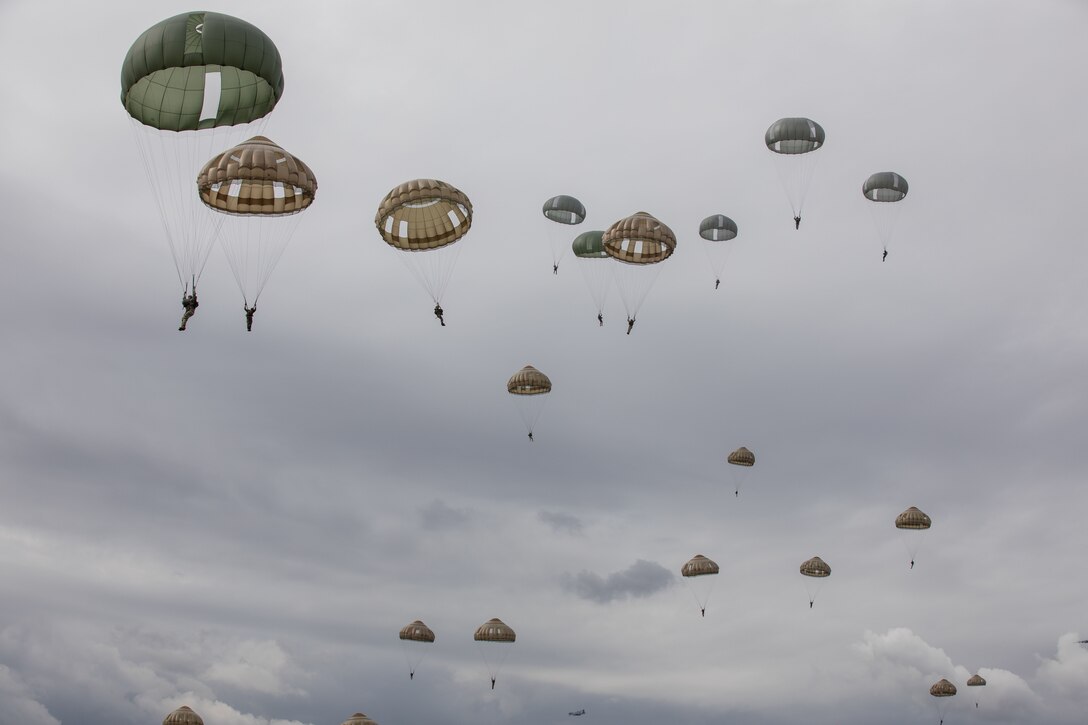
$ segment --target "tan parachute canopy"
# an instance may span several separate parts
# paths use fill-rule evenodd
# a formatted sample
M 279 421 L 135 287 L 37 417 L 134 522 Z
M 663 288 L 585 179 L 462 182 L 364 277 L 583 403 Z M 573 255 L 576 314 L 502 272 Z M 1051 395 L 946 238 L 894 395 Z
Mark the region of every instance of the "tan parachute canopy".
M 930 694 L 935 697 L 949 697 L 957 694 L 957 688 L 951 682 L 943 678 L 932 685 L 930 689 Z
M 700 554 L 697 554 L 682 566 L 681 572 L 684 577 L 695 577 L 705 575 L 719 574 L 719 565 L 712 560 Z
M 306 164 L 263 136 L 256 136 L 215 156 L 204 165 L 197 178 L 198 192 L 204 204 L 220 212 L 249 215 L 275 215 L 294 214 L 308 207 L 313 201 L 317 188 L 316 178 Z
M 984 686 L 987 684 L 985 679 L 978 674 L 973 674 L 967 681 L 967 685 L 972 687 L 977 686 Z
M 746 447 L 742 446 L 728 455 L 727 462 L 734 465 L 749 467 L 754 466 L 755 460 L 754 454 Z
M 829 577 L 831 573 L 831 568 L 820 557 L 816 556 L 807 560 L 800 565 L 800 573 L 805 576 L 819 578 Z
M 404 640 L 429 643 L 435 641 L 435 633 L 420 620 L 415 620 L 401 629 L 399 633 L 399 639 Z
M 531 365 L 526 365 L 507 380 L 507 389 L 510 394 L 519 395 L 538 395 L 551 392 L 552 384 L 548 377 Z
M 482 642 L 506 642 L 513 643 L 516 639 L 516 635 L 513 629 L 497 618 L 492 618 L 477 628 L 474 634 L 474 640 Z
M 899 529 L 926 530 L 930 528 L 932 523 L 930 517 L 917 508 L 912 506 L 907 509 L 897 516 L 895 520 L 895 526 Z
M 342 723 L 342 725 L 378 725 L 375 721 L 364 714 L 358 711 Z
M 608 255 L 620 261 L 632 264 L 653 264 L 665 260 L 674 252 L 677 242 L 675 235 L 672 230 L 647 212 L 639 212 L 613 223 L 603 234 L 602 242 Z
M 189 707 L 183 705 L 166 716 L 163 721 L 163 725 L 204 725 L 202 718 Z
M 376 226 L 383 239 L 393 247 L 406 251 L 420 251 L 443 247 L 459 240 L 470 230 L 472 218 L 472 204 L 465 194 L 446 182 L 429 179 L 418 179 L 404 183 L 390 191 L 380 202 L 375 219 Z

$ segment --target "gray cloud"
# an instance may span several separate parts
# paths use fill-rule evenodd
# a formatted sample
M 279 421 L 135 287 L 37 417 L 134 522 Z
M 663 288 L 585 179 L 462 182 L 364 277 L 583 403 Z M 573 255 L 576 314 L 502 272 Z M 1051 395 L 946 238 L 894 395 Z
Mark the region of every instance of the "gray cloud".
M 549 526 L 555 531 L 578 535 L 583 534 L 583 522 L 577 517 L 568 513 L 552 511 L 540 511 L 538 514 L 538 519 Z
M 471 515 L 467 510 L 453 507 L 441 500 L 436 499 L 423 506 L 419 507 L 418 511 L 424 530 L 445 530 L 463 527 L 469 522 Z
M 584 570 L 574 575 L 567 573 L 561 578 L 565 589 L 581 598 L 600 603 L 606 603 L 619 599 L 647 597 L 672 585 L 675 579 L 671 571 L 657 563 L 640 559 L 625 570 L 614 572 L 604 577 L 598 574 Z

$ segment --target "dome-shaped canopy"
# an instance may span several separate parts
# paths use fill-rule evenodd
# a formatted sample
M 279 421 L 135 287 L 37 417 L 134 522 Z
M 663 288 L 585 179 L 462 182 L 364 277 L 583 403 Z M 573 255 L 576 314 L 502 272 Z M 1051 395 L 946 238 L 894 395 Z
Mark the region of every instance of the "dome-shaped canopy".
M 551 392 L 552 384 L 548 377 L 531 365 L 526 365 L 508 379 L 507 388 L 508 392 L 515 395 L 537 395 Z
M 613 258 L 632 264 L 651 264 L 660 262 L 669 257 L 674 252 L 677 242 L 675 235 L 670 228 L 646 212 L 639 212 L 616 222 L 605 231 L 602 238 L 605 251 Z
M 816 122 L 806 118 L 782 118 L 771 125 L 765 135 L 765 141 L 768 148 L 773 152 L 786 155 L 795 155 L 811 152 L 821 147 L 825 141 L 825 133 L 823 128 Z
M 208 206 L 220 212 L 244 215 L 286 215 L 296 213 L 308 207 L 313 201 L 317 187 L 316 178 L 306 164 L 263 136 L 256 136 L 218 155 L 207 162 L 198 176 L 197 185 L 201 200 Z
M 163 721 L 163 725 L 204 725 L 203 719 L 188 706 L 183 705 L 166 716 Z
M 435 642 L 435 633 L 420 620 L 415 620 L 401 629 L 399 633 L 399 639 L 404 640 L 423 642 Z
M 908 194 L 908 185 L 906 179 L 894 172 L 879 172 L 871 175 L 863 184 L 863 195 L 868 199 L 875 202 L 896 202 L 901 200 Z
M 727 463 L 740 466 L 750 467 L 754 466 L 755 460 L 754 453 L 745 447 L 741 446 L 728 455 Z
M 949 697 L 957 694 L 957 688 L 951 682 L 943 678 L 932 685 L 930 689 L 930 694 L 935 697 Z
M 280 55 L 274 43 L 258 28 L 238 18 L 214 12 L 193 12 L 177 15 L 155 24 L 136 39 L 124 59 L 121 74 L 121 101 L 130 115 L 142 124 L 166 131 L 183 131 L 249 123 L 266 115 L 273 109 L 282 94 L 284 85 Z
M 932 523 L 930 517 L 917 508 L 912 506 L 907 509 L 897 516 L 895 520 L 895 526 L 899 529 L 926 530 L 930 528 Z
M 576 237 L 572 244 L 572 250 L 575 256 L 582 258 L 606 258 L 609 256 L 605 250 L 602 239 L 604 232 L 599 230 L 583 232 Z
M 544 203 L 542 211 L 545 217 L 554 222 L 569 225 L 581 224 L 586 215 L 586 210 L 583 204 L 577 199 L 571 196 L 559 195 L 549 199 Z
M 705 575 L 719 574 L 719 567 L 717 563 L 701 554 L 697 554 L 691 559 L 685 563 L 681 570 L 682 576 L 687 577 L 693 577 Z
M 342 725 L 378 725 L 375 721 L 364 714 L 358 711 L 342 723 Z
M 516 639 L 516 635 L 513 629 L 497 618 L 492 618 L 477 628 L 474 634 L 474 641 L 513 643 Z
M 375 224 L 382 238 L 393 247 L 406 251 L 419 251 L 443 247 L 459 240 L 470 230 L 472 218 L 472 204 L 466 195 L 446 182 L 429 179 L 417 179 L 400 185 L 389 192 L 379 205 L 375 219 Z
M 701 222 L 699 232 L 701 237 L 709 241 L 727 241 L 736 237 L 738 233 L 738 229 L 736 223 L 728 217 L 721 214 L 716 214 L 706 218 Z
M 828 577 L 831 573 L 831 568 L 820 557 L 816 556 L 803 562 L 800 566 L 800 573 L 805 576 L 819 578 Z
M 976 686 L 984 686 L 987 684 L 985 679 L 978 674 L 974 674 L 968 679 L 966 684 L 973 687 Z

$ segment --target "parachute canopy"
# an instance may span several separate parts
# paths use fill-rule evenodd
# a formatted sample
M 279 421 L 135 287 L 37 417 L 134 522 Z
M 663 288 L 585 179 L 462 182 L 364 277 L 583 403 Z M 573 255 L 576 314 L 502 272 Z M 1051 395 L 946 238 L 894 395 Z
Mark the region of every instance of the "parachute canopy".
M 987 684 L 985 679 L 978 674 L 974 674 L 968 679 L 966 684 L 973 687 L 976 686 L 984 686 Z
M 675 235 L 670 228 L 646 212 L 638 212 L 616 222 L 607 229 L 602 236 L 602 243 L 607 254 L 620 261 L 638 265 L 653 264 L 665 260 L 674 252 L 677 243 Z
M 274 43 L 258 28 L 235 17 L 213 12 L 194 12 L 180 14 L 157 23 L 138 37 L 124 59 L 121 76 L 121 101 L 131 117 L 142 124 L 158 129 L 177 132 L 249 123 L 263 117 L 273 109 L 282 94 L 284 85 L 280 55 Z
M 900 201 L 907 195 L 908 187 L 907 180 L 894 172 L 879 172 L 871 175 L 863 184 L 862 190 L 865 197 L 871 201 L 878 202 L 895 202 Z
M 736 237 L 738 233 L 738 229 L 736 223 L 731 219 L 721 214 L 716 214 L 706 218 L 701 222 L 699 232 L 701 237 L 709 241 L 727 241 Z
M 608 258 L 609 254 L 605 251 L 602 239 L 604 231 L 588 231 L 578 235 L 574 240 L 572 244 L 572 250 L 576 257 L 591 259 Z
M 544 203 L 542 211 L 545 217 L 552 221 L 560 224 L 571 225 L 579 224 L 585 220 L 586 210 L 583 204 L 577 199 L 571 196 L 559 195 L 549 199 Z
M 526 365 L 507 380 L 507 389 L 510 394 L 519 395 L 538 395 L 551 392 L 552 386 L 550 379 L 544 374 L 531 365 Z
M 390 191 L 380 202 L 375 219 L 376 226 L 383 239 L 392 246 L 403 251 L 416 251 L 437 249 L 458 241 L 470 230 L 472 218 L 472 205 L 467 196 L 459 190 L 443 181 L 428 179 L 419 179 L 403 183 Z
M 816 556 L 803 562 L 800 566 L 800 573 L 806 577 L 822 578 L 829 577 L 831 573 L 831 568 L 820 557 Z
M 719 573 L 719 565 L 712 560 L 700 554 L 698 554 L 683 565 L 681 572 L 683 577 L 694 577 Z
M 754 466 L 755 460 L 754 453 L 743 446 L 731 452 L 727 458 L 727 463 L 734 465 L 748 467 Z
M 163 725 L 204 725 L 202 718 L 190 708 L 184 705 L 167 715 L 163 721 Z
M 768 149 L 778 154 L 789 155 L 795 155 L 807 153 L 818 149 L 825 143 L 825 133 L 823 128 L 816 122 L 806 118 L 782 118 L 772 124 L 765 133 L 765 141 Z
M 376 721 L 370 718 L 361 712 L 357 712 L 342 723 L 342 725 L 377 725 Z
M 957 694 L 957 688 L 951 682 L 943 678 L 932 685 L 930 689 L 930 694 L 935 697 L 949 697 Z
M 513 643 L 516 639 L 516 634 L 512 629 L 498 618 L 492 618 L 478 627 L 474 634 L 474 640 L 481 642 L 490 642 Z
M 922 530 L 929 529 L 932 523 L 930 517 L 917 508 L 912 506 L 907 509 L 897 516 L 895 520 L 895 526 L 899 529 Z
M 198 193 L 205 205 L 219 212 L 246 215 L 284 215 L 296 213 L 308 207 L 313 201 L 317 188 L 316 177 L 306 164 L 263 136 L 257 136 L 217 155 L 206 163 L 197 178 Z
M 429 627 L 419 620 L 415 620 L 401 629 L 399 633 L 399 639 L 410 641 L 432 643 L 435 641 L 435 634 Z

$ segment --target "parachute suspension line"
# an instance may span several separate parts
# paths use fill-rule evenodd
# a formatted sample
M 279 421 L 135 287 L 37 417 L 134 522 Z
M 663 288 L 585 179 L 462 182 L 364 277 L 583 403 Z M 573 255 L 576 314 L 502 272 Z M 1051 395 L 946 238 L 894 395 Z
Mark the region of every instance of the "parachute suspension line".
M 247 305 L 250 299 L 255 304 L 284 253 L 300 221 L 300 215 L 297 213 L 285 216 L 239 215 L 218 215 L 225 217 L 219 239 L 235 279 Z

